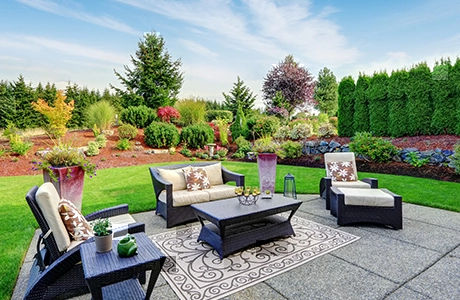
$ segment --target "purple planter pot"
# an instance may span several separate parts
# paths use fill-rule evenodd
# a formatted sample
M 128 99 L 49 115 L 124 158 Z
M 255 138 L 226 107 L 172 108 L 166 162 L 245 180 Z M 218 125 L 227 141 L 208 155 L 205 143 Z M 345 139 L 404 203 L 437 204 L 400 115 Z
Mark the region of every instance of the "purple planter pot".
M 266 190 L 270 190 L 272 194 L 274 194 L 276 175 L 277 155 L 274 153 L 259 153 L 257 157 L 259 176 L 260 189 L 263 194 Z
M 77 166 L 67 167 L 55 168 L 53 171 L 55 175 L 58 179 L 58 181 L 54 181 L 49 175 L 48 170 L 43 170 L 44 182 L 52 182 L 61 198 L 66 199 L 70 201 L 81 211 L 82 202 L 82 198 L 84 179 L 85 171 L 81 167 Z

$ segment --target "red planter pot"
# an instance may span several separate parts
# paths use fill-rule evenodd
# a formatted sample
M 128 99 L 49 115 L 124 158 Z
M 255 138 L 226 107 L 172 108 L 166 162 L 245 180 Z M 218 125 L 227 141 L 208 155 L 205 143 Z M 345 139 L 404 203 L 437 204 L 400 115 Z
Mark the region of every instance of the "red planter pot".
M 276 179 L 277 153 L 259 153 L 257 157 L 259 176 L 260 189 L 263 194 L 266 190 L 270 190 L 271 193 L 274 194 Z
M 58 179 L 58 181 L 53 180 L 49 175 L 48 170 L 43 170 L 44 180 L 46 182 L 52 182 L 59 194 L 61 198 L 66 199 L 70 201 L 81 211 L 82 202 L 82 198 L 84 179 L 85 171 L 81 167 L 77 166 L 69 167 L 54 168 L 53 172 Z

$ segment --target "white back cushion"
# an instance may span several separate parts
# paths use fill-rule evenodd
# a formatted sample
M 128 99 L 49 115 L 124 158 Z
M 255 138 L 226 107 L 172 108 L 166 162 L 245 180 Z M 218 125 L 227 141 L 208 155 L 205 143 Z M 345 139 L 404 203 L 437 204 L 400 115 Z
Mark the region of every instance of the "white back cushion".
M 173 184 L 173 191 L 187 189 L 185 177 L 182 169 L 166 169 L 158 168 L 158 172 L 163 179 Z
M 209 165 L 203 167 L 205 170 L 211 186 L 219 185 L 223 184 L 222 172 L 221 168 L 221 164 L 219 161 L 218 163 Z
M 69 247 L 70 243 L 70 238 L 62 220 L 58 209 L 60 198 L 58 193 L 54 186 L 51 182 L 46 182 L 40 186 L 35 195 L 37 203 L 42 213 L 52 232 L 57 244 L 59 251 L 65 251 Z

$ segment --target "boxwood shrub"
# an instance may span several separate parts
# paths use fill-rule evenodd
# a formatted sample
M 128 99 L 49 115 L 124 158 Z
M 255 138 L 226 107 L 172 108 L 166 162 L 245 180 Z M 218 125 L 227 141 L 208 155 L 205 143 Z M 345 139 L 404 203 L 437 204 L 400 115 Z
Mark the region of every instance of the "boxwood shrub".
M 209 143 L 214 143 L 214 132 L 212 128 L 208 124 L 200 123 L 198 124 L 191 125 L 184 127 L 181 133 L 181 140 L 186 143 L 188 147 L 193 148 L 201 148 L 205 145 Z
M 165 148 L 174 147 L 178 145 L 180 138 L 180 136 L 177 128 L 172 124 L 160 122 L 153 122 L 145 129 L 144 134 L 144 139 L 146 144 L 152 147 L 157 148 Z

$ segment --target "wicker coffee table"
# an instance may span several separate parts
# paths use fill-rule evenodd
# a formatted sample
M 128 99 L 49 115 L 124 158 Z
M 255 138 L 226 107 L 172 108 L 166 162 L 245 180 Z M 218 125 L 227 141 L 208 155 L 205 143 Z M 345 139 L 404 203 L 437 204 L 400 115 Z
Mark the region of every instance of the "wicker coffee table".
M 300 206 L 302 202 L 278 195 L 274 195 L 272 199 L 259 199 L 256 204 L 247 206 L 240 204 L 236 198 L 208 202 L 190 205 L 202 226 L 198 241 L 204 241 L 211 245 L 218 253 L 221 259 L 226 256 L 237 251 L 260 242 L 284 236 L 296 235 L 295 234 L 290 222 L 291 218 Z M 278 215 L 283 212 L 290 212 L 288 218 Z M 210 223 L 204 223 L 205 219 Z
M 83 243 L 80 249 L 85 278 L 93 299 L 149 299 L 152 293 L 153 289 L 166 257 L 163 254 L 144 233 L 132 234 L 136 239 L 138 247 L 138 254 L 131 257 L 123 258 L 118 256 L 117 249 L 118 240 L 114 240 L 112 250 L 105 253 L 97 253 L 95 247 L 95 243 Z M 145 293 L 137 278 L 137 275 L 148 270 L 152 270 L 147 289 L 147 293 Z

